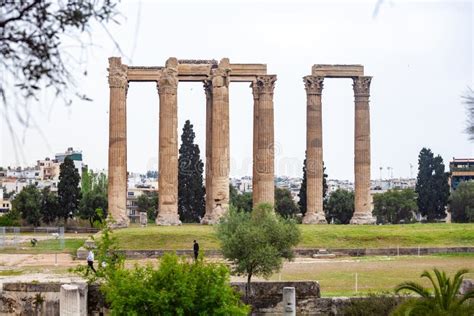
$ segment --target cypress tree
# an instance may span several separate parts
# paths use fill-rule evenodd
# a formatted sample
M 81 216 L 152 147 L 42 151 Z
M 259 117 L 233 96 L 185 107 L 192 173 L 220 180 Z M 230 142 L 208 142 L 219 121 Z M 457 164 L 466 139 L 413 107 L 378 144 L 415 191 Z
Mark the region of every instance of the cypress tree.
M 298 196 L 299 197 L 298 206 L 300 210 L 303 215 L 304 216 L 307 210 L 307 192 L 306 194 L 307 186 L 306 161 L 306 151 L 305 154 L 305 159 L 303 165 L 303 177 L 300 189 Z M 325 172 L 326 168 L 324 165 L 324 161 L 323 163 L 323 208 L 326 209 L 327 203 L 327 193 L 328 189 L 327 180 L 328 175 Z
M 64 161 L 60 166 L 60 171 L 58 188 L 59 206 L 59 217 L 64 218 L 66 223 L 68 218 L 72 218 L 77 212 L 81 196 L 80 187 L 79 189 L 80 176 L 77 169 L 75 168 L 73 160 L 68 157 L 66 157 Z
M 193 126 L 188 119 L 183 128 L 183 132 L 181 138 L 182 143 L 179 152 L 179 164 L 178 187 L 178 211 L 182 222 L 199 222 L 204 215 L 205 211 L 205 189 L 203 183 L 203 163 L 200 157 L 200 152 L 198 144 L 194 144 L 195 134 L 193 130 Z
M 444 172 L 445 168 L 442 158 L 439 155 L 435 157 L 431 150 L 424 147 L 420 152 L 418 162 L 419 163 L 416 188 L 416 192 L 418 196 L 417 202 L 419 210 L 423 216 L 426 216 L 428 221 L 432 221 L 445 218 L 446 214 L 445 210 L 449 197 L 448 173 Z

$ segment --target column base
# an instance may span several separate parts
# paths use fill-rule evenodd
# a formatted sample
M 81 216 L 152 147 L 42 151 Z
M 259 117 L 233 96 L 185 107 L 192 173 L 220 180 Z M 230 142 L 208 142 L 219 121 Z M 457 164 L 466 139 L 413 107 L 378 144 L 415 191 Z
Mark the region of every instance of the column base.
M 117 219 L 118 218 L 114 218 L 111 216 L 110 215 L 107 219 L 107 226 L 112 229 L 115 229 L 126 228 L 129 226 L 130 220 L 128 217 L 129 216 L 124 216 Z
M 169 214 L 158 214 L 158 215 L 155 221 L 156 225 L 165 226 L 177 226 L 182 224 L 182 223 L 179 218 L 179 215 L 177 214 L 173 214 L 167 213 Z
M 210 212 L 207 212 L 201 220 L 201 224 L 206 225 L 214 225 L 219 223 L 221 219 L 227 211 L 226 208 L 222 208 L 220 205 L 216 207 Z
M 327 224 L 326 218 L 325 218 L 324 214 L 319 213 L 309 213 L 307 212 L 304 217 L 302 221 L 303 224 Z
M 354 214 L 350 222 L 350 224 L 359 225 L 371 225 L 376 223 L 376 218 L 372 216 L 371 211 L 369 214 L 365 213 L 354 213 Z

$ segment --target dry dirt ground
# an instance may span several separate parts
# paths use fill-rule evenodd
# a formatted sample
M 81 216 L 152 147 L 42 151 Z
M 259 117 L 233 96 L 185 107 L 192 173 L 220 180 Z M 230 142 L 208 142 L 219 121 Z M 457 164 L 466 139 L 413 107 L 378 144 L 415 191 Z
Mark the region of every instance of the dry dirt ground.
M 322 295 L 326 296 L 343 295 L 353 295 L 357 293 L 363 293 L 381 291 L 391 291 L 395 285 L 407 280 L 420 281 L 419 276 L 424 270 L 431 270 L 434 266 L 451 274 L 462 268 L 467 268 L 472 271 L 466 277 L 474 280 L 474 255 L 465 256 L 428 256 L 372 257 L 324 259 L 297 258 L 291 262 L 285 262 L 282 271 L 272 276 L 270 280 L 316 280 L 320 282 Z M 42 280 L 50 281 L 62 278 L 77 277 L 68 270 L 71 268 L 81 264 L 85 265 L 85 261 L 74 260 L 70 254 L 0 254 L 0 283 L 15 279 L 19 279 L 23 281 Z M 146 260 L 127 260 L 127 266 L 132 267 L 136 264 L 156 264 L 157 259 L 148 259 Z M 245 281 L 245 277 L 232 276 L 232 281 Z M 221 259 L 211 259 L 215 261 L 225 262 Z M 253 280 L 263 280 L 256 276 Z

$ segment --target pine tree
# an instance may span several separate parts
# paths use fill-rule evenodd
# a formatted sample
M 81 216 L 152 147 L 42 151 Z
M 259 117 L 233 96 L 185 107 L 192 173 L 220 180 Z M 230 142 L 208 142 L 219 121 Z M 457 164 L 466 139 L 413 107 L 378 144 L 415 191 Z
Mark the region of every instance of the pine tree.
M 445 167 L 442 159 L 439 155 L 435 157 L 431 150 L 424 147 L 420 152 L 418 162 L 419 163 L 416 190 L 418 197 L 417 202 L 418 208 L 422 215 L 427 217 L 427 220 L 431 222 L 438 219 L 443 219 L 446 215 L 445 209 L 449 198 L 449 194 L 448 173 L 445 172 Z
M 306 157 L 305 158 L 303 165 L 303 177 L 300 189 L 298 196 L 299 197 L 298 206 L 302 214 L 305 215 L 305 214 L 307 210 L 307 192 L 306 194 L 307 186 L 306 161 Z M 328 175 L 325 172 L 326 168 L 324 165 L 324 161 L 323 163 L 323 208 L 326 209 L 327 203 L 327 193 L 328 189 L 327 180 Z M 306 156 L 306 152 L 305 155 Z
M 75 168 L 73 160 L 68 157 L 66 157 L 64 161 L 60 166 L 60 171 L 58 188 L 59 206 L 59 217 L 64 218 L 65 222 L 66 222 L 68 218 L 72 218 L 76 213 L 78 209 L 81 195 L 79 185 L 80 180 L 80 176 L 76 168 Z
M 203 183 L 203 169 L 204 165 L 200 157 L 199 145 L 194 144 L 195 134 L 193 130 L 193 126 L 188 119 L 183 128 L 183 133 L 181 137 L 182 143 L 179 152 L 179 164 L 178 187 L 178 211 L 182 222 L 199 222 L 204 215 L 205 209 L 205 189 Z

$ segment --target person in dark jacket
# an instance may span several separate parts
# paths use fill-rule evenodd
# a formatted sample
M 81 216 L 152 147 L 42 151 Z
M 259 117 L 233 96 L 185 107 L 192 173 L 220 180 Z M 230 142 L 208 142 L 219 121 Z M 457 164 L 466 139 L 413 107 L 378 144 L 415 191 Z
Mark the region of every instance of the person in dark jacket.
M 199 253 L 199 245 L 195 239 L 194 241 L 193 247 L 194 255 L 194 259 L 197 260 Z

